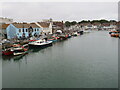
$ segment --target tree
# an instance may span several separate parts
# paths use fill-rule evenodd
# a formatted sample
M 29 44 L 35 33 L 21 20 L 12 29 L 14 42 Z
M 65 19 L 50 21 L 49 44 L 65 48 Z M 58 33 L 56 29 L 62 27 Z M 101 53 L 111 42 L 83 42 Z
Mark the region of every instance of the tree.
M 85 23 L 90 23 L 90 20 L 86 21 L 88 20 L 83 20 L 80 22 L 78 22 L 78 24 Z
M 103 19 L 99 21 L 101 24 L 104 23 L 108 23 L 110 21 Z
M 71 23 L 68 21 L 66 21 L 65 24 L 66 27 L 70 27 Z
M 110 20 L 110 22 L 118 22 L 115 20 Z
M 74 25 L 78 23 L 76 21 L 72 21 L 71 24 L 72 25 Z

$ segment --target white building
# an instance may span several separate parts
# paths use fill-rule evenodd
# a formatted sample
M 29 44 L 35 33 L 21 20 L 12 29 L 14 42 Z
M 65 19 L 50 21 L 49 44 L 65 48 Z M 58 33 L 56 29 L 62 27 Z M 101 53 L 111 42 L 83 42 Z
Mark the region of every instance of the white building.
M 37 22 L 36 24 L 40 27 L 42 28 L 42 32 L 45 34 L 52 34 L 53 33 L 52 30 L 52 23 L 50 22 Z

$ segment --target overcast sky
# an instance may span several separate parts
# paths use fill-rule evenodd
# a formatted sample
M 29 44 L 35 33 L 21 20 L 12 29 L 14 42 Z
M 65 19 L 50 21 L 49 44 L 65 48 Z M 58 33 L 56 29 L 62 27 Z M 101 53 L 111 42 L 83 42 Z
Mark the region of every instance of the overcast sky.
M 64 20 L 62 21 L 71 20 L 69 21 L 77 20 L 75 21 L 87 20 L 100 19 L 117 20 L 118 18 L 118 3 L 116 2 L 5 2 L 7 3 L 2 3 L 2 6 L 1 5 L 0 8 L 2 7 L 2 15 L 1 16 L 10 18 L 14 19 L 14 21 L 22 22 L 23 21 L 31 22 L 34 21 L 41 21 L 43 19 L 47 19 L 52 18 L 54 20 Z

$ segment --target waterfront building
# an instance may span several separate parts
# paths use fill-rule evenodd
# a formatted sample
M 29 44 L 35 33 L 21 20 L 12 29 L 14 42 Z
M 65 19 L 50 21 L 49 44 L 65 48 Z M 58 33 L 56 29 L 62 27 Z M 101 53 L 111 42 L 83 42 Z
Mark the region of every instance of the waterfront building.
M 13 23 L 13 19 L 8 18 L 0 17 L 0 39 L 6 38 L 6 27 L 9 25 L 7 24 Z
M 29 37 L 36 36 L 40 35 L 41 31 L 41 28 L 35 23 L 13 23 L 11 24 L 6 28 L 7 36 L 8 39 L 15 38 L 25 38 Z
M 117 30 L 119 30 L 120 32 L 120 21 L 118 21 L 116 25 L 117 26 Z
M 64 25 L 63 21 L 53 21 L 52 23 L 52 27 L 54 34 L 57 30 L 61 30 L 64 31 Z
M 109 30 L 118 28 L 117 27 L 117 25 L 112 23 L 104 23 L 101 25 L 104 30 Z
M 7 34 L 6 29 L 10 24 L 2 24 L 0 25 L 1 29 L 0 27 L 0 33 L 2 34 L 0 34 L 3 39 L 6 39 L 7 38 Z
M 36 25 L 38 25 L 41 29 L 42 34 L 52 34 L 53 33 L 52 30 L 52 22 L 37 22 Z
M 101 23 L 97 22 L 94 22 L 93 24 L 92 22 L 93 30 L 97 30 L 101 28 Z

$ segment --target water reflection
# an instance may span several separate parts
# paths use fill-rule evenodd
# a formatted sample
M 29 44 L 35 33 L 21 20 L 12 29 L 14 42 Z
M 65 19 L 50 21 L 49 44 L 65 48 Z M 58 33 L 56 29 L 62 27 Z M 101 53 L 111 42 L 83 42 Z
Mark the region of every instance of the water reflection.
M 27 58 L 24 56 L 31 54 L 38 53 L 40 50 L 42 53 L 46 52 L 44 51 L 50 47 L 51 47 L 53 46 L 49 46 L 47 47 L 41 47 L 33 48 L 29 48 L 28 53 L 27 54 L 15 56 L 13 55 L 8 56 L 2 55 L 2 60 L 6 60 L 11 61 L 11 60 L 15 61 L 19 61 L 19 60 L 23 59 L 23 57 Z M 54 44 L 55 44 L 55 43 L 54 42 Z
M 18 61 L 22 59 L 24 59 L 22 58 L 26 55 L 13 56 L 14 55 L 8 56 L 4 56 L 3 54 L 2 59 L 5 60 L 12 61 L 10 60 Z
M 88 34 L 84 34 L 83 36 L 74 37 L 64 41 L 54 43 L 53 46 L 45 48 L 35 48 L 30 49 L 27 55 L 16 57 L 1 57 L 5 59 L 3 59 L 3 87 L 6 88 L 116 88 L 118 84 L 118 69 L 118 58 L 117 60 L 118 42 L 117 44 L 118 39 L 110 37 L 108 32 L 104 31 L 106 32 L 100 31 L 102 32 L 92 32 Z M 14 58 L 18 58 L 15 61 Z

